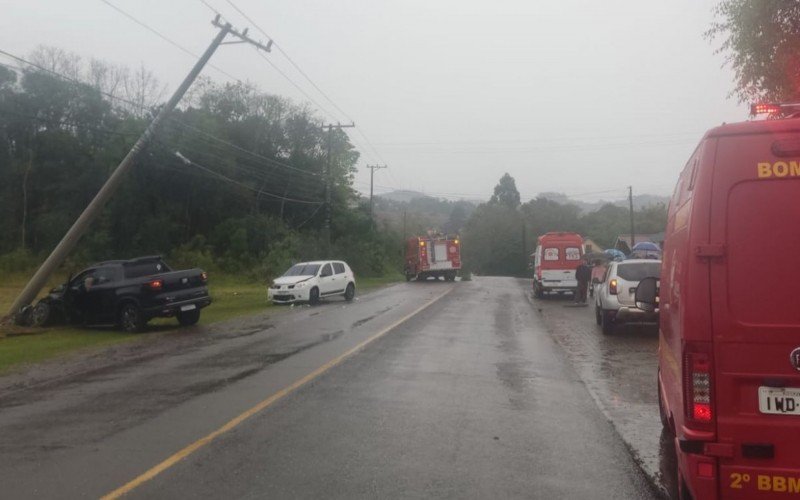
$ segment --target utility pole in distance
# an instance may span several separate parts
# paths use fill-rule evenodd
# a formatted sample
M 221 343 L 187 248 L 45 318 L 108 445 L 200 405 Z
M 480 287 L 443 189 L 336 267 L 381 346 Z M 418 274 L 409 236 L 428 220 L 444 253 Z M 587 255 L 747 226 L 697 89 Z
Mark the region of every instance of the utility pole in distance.
M 337 123 L 335 124 L 323 124 L 321 128 L 328 130 L 327 145 L 327 159 L 325 193 L 325 202 L 326 210 L 324 228 L 325 252 L 325 257 L 330 257 L 331 251 L 331 195 L 333 178 L 332 171 L 332 129 L 352 128 L 356 127 L 354 123 L 348 124 L 343 124 Z
M 213 40 L 175 92 L 149 125 L 92 200 L 27 284 L 12 305 L 5 320 L 13 318 L 23 307 L 31 303 L 52 274 L 62 263 L 88 229 L 90 225 L 120 185 L 124 176 L 133 166 L 137 156 L 157 132 L 164 119 L 175 107 L 228 34 L 234 35 L 240 40 L 230 43 L 251 43 L 261 50 L 270 51 L 272 41 L 263 44 L 248 37 L 246 28 L 243 32 L 236 31 L 229 23 L 222 23 L 218 14 L 211 23 L 220 30 Z
M 373 198 L 374 178 L 374 174 L 375 170 L 381 169 L 388 168 L 387 165 L 379 165 L 367 165 L 367 168 L 370 169 L 370 190 L 369 207 L 369 211 L 370 219 L 374 218 L 373 217 Z
M 629 197 L 630 217 L 631 239 L 631 243 L 630 250 L 632 250 L 635 245 L 635 237 L 634 216 L 633 197 L 632 190 L 632 186 L 629 186 Z

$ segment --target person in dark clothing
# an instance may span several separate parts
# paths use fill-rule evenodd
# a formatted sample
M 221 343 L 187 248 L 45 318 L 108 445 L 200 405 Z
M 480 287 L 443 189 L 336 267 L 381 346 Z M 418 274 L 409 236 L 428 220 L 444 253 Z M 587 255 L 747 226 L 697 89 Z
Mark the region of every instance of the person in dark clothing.
M 576 269 L 576 279 L 578 283 L 578 288 L 575 297 L 575 303 L 586 303 L 589 282 L 591 278 L 591 267 L 584 261 L 582 261 Z

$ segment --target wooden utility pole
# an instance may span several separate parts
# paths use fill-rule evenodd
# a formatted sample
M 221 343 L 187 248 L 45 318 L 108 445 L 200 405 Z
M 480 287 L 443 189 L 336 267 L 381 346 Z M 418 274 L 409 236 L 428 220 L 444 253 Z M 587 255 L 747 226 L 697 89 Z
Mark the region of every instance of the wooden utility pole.
M 629 199 L 630 215 L 630 219 L 631 237 L 630 250 L 632 251 L 635 244 L 635 237 L 634 216 L 633 197 L 632 190 L 632 186 L 629 186 Z
M 327 158 L 325 192 L 325 205 L 326 209 L 324 227 L 325 256 L 330 258 L 331 250 L 331 202 L 333 177 L 332 172 L 332 134 L 333 129 L 351 128 L 355 127 L 355 123 L 345 124 L 335 123 L 337 124 L 325 124 L 321 127 L 328 130 L 327 143 Z
M 269 51 L 273 41 L 263 44 L 248 37 L 246 28 L 243 32 L 236 31 L 229 23 L 222 23 L 218 14 L 212 23 L 220 31 L 169 100 L 162 108 L 82 213 L 34 275 L 14 302 L 4 320 L 11 319 L 25 306 L 31 303 L 52 274 L 63 262 L 120 185 L 125 175 L 133 166 L 137 156 L 155 135 L 166 116 L 173 110 L 209 60 L 229 33 L 240 39 L 232 43 L 249 43 L 262 50 Z
M 374 174 L 375 170 L 381 169 L 388 168 L 387 165 L 379 165 L 367 165 L 367 168 L 370 169 L 370 190 L 369 207 L 369 211 L 370 219 L 374 218 L 373 217 L 373 202 L 374 180 Z

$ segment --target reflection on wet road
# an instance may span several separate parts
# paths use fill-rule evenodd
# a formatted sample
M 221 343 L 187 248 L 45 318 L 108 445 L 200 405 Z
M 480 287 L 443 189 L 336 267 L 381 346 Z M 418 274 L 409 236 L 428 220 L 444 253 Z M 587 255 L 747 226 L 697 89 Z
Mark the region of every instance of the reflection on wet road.
M 286 308 L 273 316 L 195 332 L 198 337 L 165 338 L 139 346 L 140 352 L 115 365 L 106 366 L 0 397 L 0 480 L 8 497 L 66 498 L 97 497 L 122 486 L 193 442 L 202 444 L 132 487 L 128 495 L 141 498 L 210 497 L 400 497 L 651 498 L 652 490 L 617 433 L 595 403 L 599 396 L 584 384 L 581 362 L 577 373 L 570 361 L 581 349 L 570 349 L 565 336 L 557 341 L 567 347 L 568 358 L 545 327 L 550 319 L 531 304 L 521 281 L 508 278 L 481 278 L 465 283 L 405 283 L 374 292 L 349 305 L 336 300 L 317 308 Z M 609 353 L 613 361 L 591 368 L 601 379 L 621 375 L 617 362 L 625 353 Z M 260 408 L 230 428 L 222 426 L 251 408 Z M 628 400 L 638 385 L 632 384 L 619 393 L 620 400 Z M 366 342 L 370 343 L 339 363 L 331 363 Z M 211 440 L 197 441 L 222 427 L 228 429 Z
M 633 456 L 650 477 L 657 478 L 661 491 L 677 499 L 675 480 L 675 451 L 672 443 L 662 432 L 657 402 L 658 327 L 621 326 L 611 335 L 603 335 L 595 320 L 593 299 L 589 298 L 589 306 L 573 307 L 570 298 L 553 296 L 541 300 L 529 299 L 531 304 L 537 311 L 552 336 L 563 348 L 599 406 L 613 424 L 631 450 Z M 519 280 L 522 285 L 530 285 L 528 280 Z

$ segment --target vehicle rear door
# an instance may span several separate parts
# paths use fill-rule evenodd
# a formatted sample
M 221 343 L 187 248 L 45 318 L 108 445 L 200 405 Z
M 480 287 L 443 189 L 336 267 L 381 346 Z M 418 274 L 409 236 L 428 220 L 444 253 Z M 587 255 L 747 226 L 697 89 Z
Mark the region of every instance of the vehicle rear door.
M 720 137 L 714 169 L 711 200 L 711 220 L 708 243 L 691 249 L 697 258 L 709 260 L 713 340 L 712 394 L 719 441 L 733 444 L 733 458 L 722 458 L 720 471 L 723 496 L 740 491 L 730 489 L 731 475 L 748 473 L 742 466 L 800 468 L 800 366 L 792 354 L 800 345 L 800 307 L 797 288 L 800 283 L 800 260 L 797 252 L 800 247 L 800 134 L 775 133 L 768 134 Z M 797 150 L 777 157 L 772 149 L 793 140 Z M 756 485 L 743 484 L 750 494 L 757 492 Z M 751 482 L 756 482 L 756 476 L 750 473 Z
M 661 269 L 661 262 L 633 261 L 626 261 L 618 264 L 616 272 L 617 286 L 617 299 L 622 306 L 635 307 L 635 291 L 640 280 L 646 277 L 659 277 Z

